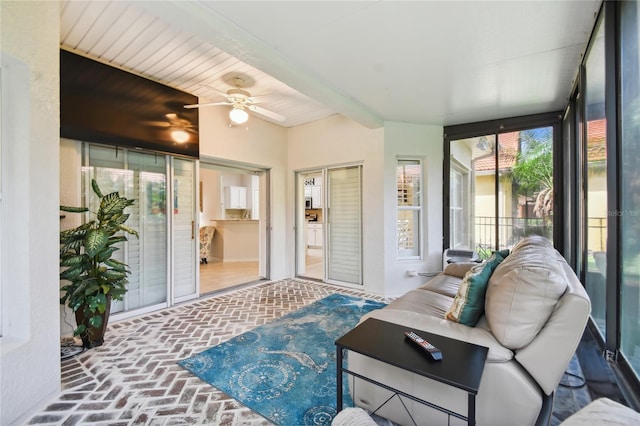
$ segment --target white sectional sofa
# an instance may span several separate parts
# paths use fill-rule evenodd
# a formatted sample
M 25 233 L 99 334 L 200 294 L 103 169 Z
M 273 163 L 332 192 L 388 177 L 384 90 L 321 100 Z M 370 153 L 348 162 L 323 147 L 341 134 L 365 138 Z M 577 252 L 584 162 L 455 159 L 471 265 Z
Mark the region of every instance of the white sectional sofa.
M 382 309 L 371 312 L 362 319 L 373 318 L 488 347 L 489 351 L 477 397 L 477 424 L 491 426 L 499 425 L 520 426 L 549 423 L 553 394 L 581 339 L 590 311 L 590 301 L 582 285 L 563 258 L 545 238 L 533 236 L 521 240 L 503 260 L 497 254 L 492 257 L 494 271 L 483 270 L 489 264 L 451 264 L 440 274 L 419 288 L 409 292 Z M 349 352 L 348 369 L 448 409 L 467 415 L 467 394 L 460 390 L 355 353 Z M 407 409 L 418 424 L 438 425 L 461 424 L 465 422 L 412 401 L 394 397 L 376 413 L 399 424 L 413 424 Z M 350 376 L 348 380 L 354 403 L 370 412 L 374 410 L 392 395 L 389 391 Z M 474 302 L 477 320 L 465 318 L 465 302 Z M 474 277 L 487 276 L 486 291 L 477 286 Z

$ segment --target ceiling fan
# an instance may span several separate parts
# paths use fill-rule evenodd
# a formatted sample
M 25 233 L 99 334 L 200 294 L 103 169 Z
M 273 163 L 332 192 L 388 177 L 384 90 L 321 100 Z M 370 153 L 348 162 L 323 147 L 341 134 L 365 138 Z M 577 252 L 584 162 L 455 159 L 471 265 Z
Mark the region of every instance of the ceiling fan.
M 226 102 L 214 102 L 199 104 L 185 105 L 184 108 L 196 108 L 210 106 L 233 106 L 229 113 L 229 117 L 234 124 L 244 124 L 248 119 L 249 115 L 247 110 L 251 111 L 270 119 L 280 122 L 284 121 L 285 117 L 279 114 L 256 105 L 259 101 L 256 97 L 252 97 L 249 92 L 241 88 L 244 82 L 242 78 L 236 77 L 233 79 L 235 87 L 229 90 L 225 93 L 217 92 L 226 98 Z
M 168 121 L 145 121 L 144 124 L 157 127 L 171 128 L 171 136 L 176 142 L 181 143 L 187 142 L 190 139 L 189 132 L 197 134 L 197 127 L 192 124 L 189 120 L 179 117 L 178 114 L 172 113 L 164 114 Z

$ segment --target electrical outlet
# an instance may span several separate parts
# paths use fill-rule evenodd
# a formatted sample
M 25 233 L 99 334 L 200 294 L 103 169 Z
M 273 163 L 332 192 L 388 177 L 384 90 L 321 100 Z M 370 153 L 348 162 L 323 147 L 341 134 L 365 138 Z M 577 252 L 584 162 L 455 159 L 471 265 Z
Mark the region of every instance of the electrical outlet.
M 407 276 L 412 277 L 414 277 L 418 275 L 417 271 L 413 270 L 407 270 Z

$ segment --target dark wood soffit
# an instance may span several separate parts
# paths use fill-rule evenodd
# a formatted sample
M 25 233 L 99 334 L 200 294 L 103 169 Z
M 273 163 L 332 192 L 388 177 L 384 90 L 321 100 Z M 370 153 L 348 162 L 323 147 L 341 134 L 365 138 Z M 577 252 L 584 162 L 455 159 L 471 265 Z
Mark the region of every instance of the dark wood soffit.
M 61 137 L 113 145 L 147 149 L 194 157 L 199 157 L 198 114 L 196 109 L 185 109 L 183 105 L 197 103 L 197 97 L 161 84 L 61 49 L 60 58 L 61 104 Z M 175 114 L 185 125 L 190 137 L 187 143 L 178 144 L 171 138 L 170 133 L 176 126 L 168 120 L 166 114 Z

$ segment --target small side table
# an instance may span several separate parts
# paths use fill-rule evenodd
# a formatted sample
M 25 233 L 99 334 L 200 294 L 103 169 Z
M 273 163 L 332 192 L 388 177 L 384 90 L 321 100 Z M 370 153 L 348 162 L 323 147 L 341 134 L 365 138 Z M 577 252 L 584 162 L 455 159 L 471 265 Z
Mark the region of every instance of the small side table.
M 400 395 L 465 421 L 470 425 L 476 425 L 476 398 L 488 351 L 488 348 L 419 330 L 415 330 L 396 324 L 370 318 L 365 321 L 335 341 L 337 353 L 336 361 L 337 383 L 337 411 L 342 410 L 343 400 L 342 390 L 343 382 L 343 373 L 349 374 Z M 343 366 L 343 350 L 349 350 L 411 372 L 463 390 L 468 393 L 468 409 L 467 416 L 449 410 L 349 370 Z M 413 331 L 437 347 L 442 353 L 443 357 L 442 361 L 434 361 L 405 338 L 404 331 Z

